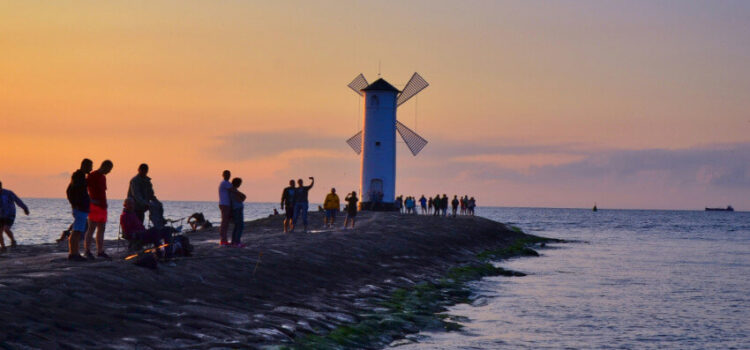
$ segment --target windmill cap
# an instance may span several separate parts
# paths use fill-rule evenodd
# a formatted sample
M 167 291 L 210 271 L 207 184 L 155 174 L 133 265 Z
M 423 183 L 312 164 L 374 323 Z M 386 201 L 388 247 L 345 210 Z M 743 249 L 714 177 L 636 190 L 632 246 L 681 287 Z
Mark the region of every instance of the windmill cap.
M 387 91 L 400 92 L 400 90 L 396 89 L 396 88 L 386 81 L 384 79 L 380 78 L 361 90 L 362 91 Z

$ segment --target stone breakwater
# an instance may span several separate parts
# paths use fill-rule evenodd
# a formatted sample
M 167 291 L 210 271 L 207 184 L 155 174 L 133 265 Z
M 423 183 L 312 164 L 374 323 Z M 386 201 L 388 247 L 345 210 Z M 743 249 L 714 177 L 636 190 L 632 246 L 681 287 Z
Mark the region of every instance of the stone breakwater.
M 174 266 L 160 265 L 157 270 L 144 269 L 124 260 L 124 248 L 117 251 L 117 241 L 105 243 L 114 260 L 77 263 L 66 262 L 66 247 L 60 243 L 18 247 L 0 258 L 0 347 L 17 348 L 94 349 L 251 348 L 282 344 L 300 344 L 299 340 L 325 336 L 333 331 L 362 321 L 362 315 L 379 308 L 373 301 L 412 287 L 424 288 L 421 283 L 457 273 L 456 267 L 480 263 L 489 256 L 502 257 L 514 254 L 509 249 L 522 249 L 517 243 L 536 239 L 497 222 L 478 217 L 451 218 L 364 212 L 359 215 L 356 230 L 323 230 L 320 213 L 311 213 L 311 232 L 281 233 L 282 216 L 247 222 L 243 239 L 248 246 L 244 248 L 219 247 L 216 229 L 187 234 L 195 246 L 194 257 L 177 259 Z

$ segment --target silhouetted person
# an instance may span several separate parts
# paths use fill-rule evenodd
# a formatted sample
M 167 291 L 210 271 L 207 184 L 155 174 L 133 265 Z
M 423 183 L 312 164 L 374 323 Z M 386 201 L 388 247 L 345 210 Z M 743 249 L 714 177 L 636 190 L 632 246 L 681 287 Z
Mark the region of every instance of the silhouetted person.
M 340 199 L 336 193 L 336 189 L 332 188 L 330 193 L 326 197 L 324 201 L 323 207 L 325 211 L 325 227 L 331 227 L 334 225 L 336 217 L 340 209 Z
M 135 210 L 135 201 L 131 198 L 127 198 L 123 204 L 123 211 L 120 217 L 120 226 L 122 230 L 122 234 L 125 239 L 129 241 L 137 240 L 144 244 L 152 244 L 156 247 L 160 246 L 162 242 L 168 245 L 172 245 L 172 234 L 175 230 L 170 227 L 166 227 L 158 228 L 154 227 L 147 229 L 144 227 L 142 222 L 137 216 Z M 171 258 L 172 247 L 165 248 L 167 258 Z
M 232 211 L 232 217 L 234 224 L 231 241 L 231 245 L 237 247 L 245 247 L 241 242 L 241 238 L 244 228 L 244 205 L 243 203 L 246 199 L 246 195 L 238 190 L 242 183 L 242 178 L 234 178 L 231 183 L 233 187 L 231 191 L 230 196 Z
M 439 194 L 437 194 L 433 199 L 433 205 L 434 209 L 433 216 L 437 216 L 440 215 L 441 205 L 441 198 Z
M 134 213 L 143 224 L 145 217 L 145 213 L 149 208 L 149 202 L 156 199 L 150 177 L 147 176 L 150 167 L 144 163 L 139 165 L 138 170 L 138 174 L 130 180 L 127 198 L 130 198 L 134 200 Z
M 456 216 L 459 203 L 459 201 L 456 194 L 454 197 L 451 202 L 452 210 L 452 216 L 454 217 Z
M 419 200 L 419 201 L 421 208 L 421 212 L 423 215 L 427 214 L 427 200 L 424 195 L 422 195 Z
M 442 213 L 442 216 L 446 216 L 449 203 L 448 196 L 445 194 L 444 193 L 440 201 Z
M 16 196 L 14 192 L 3 188 L 2 186 L 2 182 L 0 182 L 0 253 L 6 251 L 7 249 L 4 242 L 3 233 L 9 235 L 11 247 L 15 247 L 17 244 L 11 229 L 15 221 L 16 213 L 16 204 L 24 210 L 25 215 L 29 216 L 29 208 Z
M 304 228 L 304 232 L 306 232 L 308 223 L 307 219 L 308 213 L 308 193 L 310 189 L 314 186 L 314 177 L 308 177 L 311 181 L 310 186 L 303 186 L 303 180 L 298 178 L 298 186 L 295 192 L 294 216 L 293 218 L 292 233 L 297 226 L 297 222 L 300 215 L 302 216 Z
M 113 169 L 113 163 L 109 160 L 105 160 L 97 170 L 90 172 L 87 178 L 87 187 L 90 199 L 90 204 L 88 220 L 88 226 L 86 231 L 84 245 L 85 253 L 85 257 L 90 260 L 95 260 L 94 256 L 90 250 L 94 232 L 96 229 L 96 244 L 97 256 L 106 259 L 112 259 L 104 252 L 104 235 L 107 219 L 107 201 L 106 192 L 107 188 L 106 181 L 106 175 Z
M 191 215 L 187 220 L 188 223 L 193 231 L 195 231 L 199 228 L 204 229 L 211 228 L 212 226 L 211 222 L 205 219 L 205 217 L 202 212 L 196 212 Z
M 350 220 L 351 222 L 351 227 L 354 228 L 357 211 L 358 200 L 355 190 L 345 197 L 347 204 L 346 208 L 347 214 L 344 227 L 346 229 Z
M 73 229 L 69 237 L 69 251 L 68 260 L 73 261 L 86 261 L 86 258 L 82 257 L 79 252 L 79 246 L 81 237 L 87 229 L 87 222 L 90 206 L 90 200 L 87 189 L 86 175 L 91 172 L 94 163 L 89 159 L 83 159 L 80 168 L 72 174 L 71 181 L 66 190 L 66 195 L 72 208 L 72 214 L 74 218 Z
M 474 216 L 475 212 L 476 202 L 474 198 L 475 197 L 471 197 L 468 202 L 467 210 L 468 210 L 469 215 L 470 215 Z
M 284 230 L 285 233 L 290 231 L 292 227 L 292 223 L 294 215 L 294 208 L 295 186 L 295 182 L 293 179 L 289 181 L 289 186 L 285 188 L 282 193 L 280 208 L 285 211 L 285 218 L 283 222 Z
M 231 215 L 231 197 L 230 197 L 232 185 L 229 181 L 232 173 L 228 170 L 224 170 L 222 174 L 223 181 L 220 183 L 218 191 L 219 195 L 219 207 L 221 214 L 221 220 L 219 232 L 220 234 L 220 246 L 229 245 L 227 238 L 227 232 Z

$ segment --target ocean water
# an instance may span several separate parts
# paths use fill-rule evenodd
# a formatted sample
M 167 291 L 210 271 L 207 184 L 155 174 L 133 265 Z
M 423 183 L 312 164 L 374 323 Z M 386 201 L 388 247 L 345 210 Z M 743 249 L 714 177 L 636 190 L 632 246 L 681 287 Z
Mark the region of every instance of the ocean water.
M 596 213 L 581 209 L 504 208 L 477 208 L 478 215 L 517 226 L 529 233 L 578 242 L 549 245 L 538 258 L 519 258 L 498 262 L 498 266 L 527 273 L 525 277 L 494 277 L 471 283 L 474 291 L 471 304 L 456 305 L 449 310 L 450 314 L 463 317 L 464 330 L 457 332 L 425 332 L 411 336 L 413 343 L 397 346 L 401 349 L 750 349 L 750 230 L 750 213 L 736 212 L 601 210 Z M 65 199 L 24 199 L 31 210 L 31 217 L 18 213 L 14 231 L 20 244 L 53 242 L 72 220 L 69 206 Z M 164 201 L 165 217 L 178 219 L 200 211 L 212 222 L 218 223 L 219 211 L 216 202 L 192 202 Z M 244 216 L 247 220 L 268 216 L 277 203 L 247 203 Z M 111 200 L 106 235 L 108 239 L 116 239 L 121 200 Z
M 68 228 L 73 220 L 69 203 L 66 199 L 53 199 L 23 198 L 24 203 L 29 207 L 31 212 L 29 216 L 25 216 L 20 208 L 17 208 L 16 220 L 12 230 L 19 244 L 49 243 L 60 237 L 62 231 Z M 220 222 L 220 214 L 217 202 L 171 201 L 163 201 L 165 218 L 178 220 L 184 218 L 181 223 L 184 230 L 189 229 L 186 218 L 196 212 L 202 212 L 207 219 L 216 225 Z M 122 211 L 122 200 L 109 199 L 108 220 L 105 231 L 105 239 L 116 239 L 118 235 L 119 217 Z M 250 220 L 265 217 L 272 213 L 274 208 L 278 208 L 278 203 L 246 203 L 244 214 L 246 220 Z M 174 227 L 179 226 L 181 222 L 177 222 Z
M 736 212 L 601 210 L 595 213 L 587 209 L 479 208 L 477 214 L 517 226 L 529 233 L 581 242 L 551 245 L 537 258 L 520 258 L 498 262 L 498 266 L 528 273 L 525 277 L 492 277 L 473 283 L 474 294 L 472 303 L 453 306 L 449 314 L 465 317 L 463 331 L 457 332 L 421 333 L 412 337 L 416 343 L 397 346 L 399 350 L 414 349 L 750 349 L 750 213 Z

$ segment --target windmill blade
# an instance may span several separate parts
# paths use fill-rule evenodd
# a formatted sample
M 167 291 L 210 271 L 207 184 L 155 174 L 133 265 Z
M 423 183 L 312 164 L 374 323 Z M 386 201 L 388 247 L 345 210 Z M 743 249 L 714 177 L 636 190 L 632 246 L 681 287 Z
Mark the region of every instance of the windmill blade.
M 410 150 L 415 157 L 426 145 L 428 141 L 420 136 L 415 132 L 407 127 L 403 124 L 397 120 L 396 124 L 396 128 L 398 132 Z
M 364 132 L 360 131 L 359 132 L 347 140 L 346 142 L 358 155 L 361 153 L 362 149 L 362 137 L 363 133 Z
M 361 72 L 358 76 L 353 79 L 351 83 L 348 84 L 348 88 L 349 87 L 361 96 L 363 95 L 361 91 L 360 90 L 368 86 L 369 85 L 366 79 L 362 73 Z
M 416 71 L 411 78 L 405 86 L 403 90 L 399 95 L 397 99 L 397 106 L 399 106 L 407 101 L 418 93 L 430 85 L 419 75 Z

